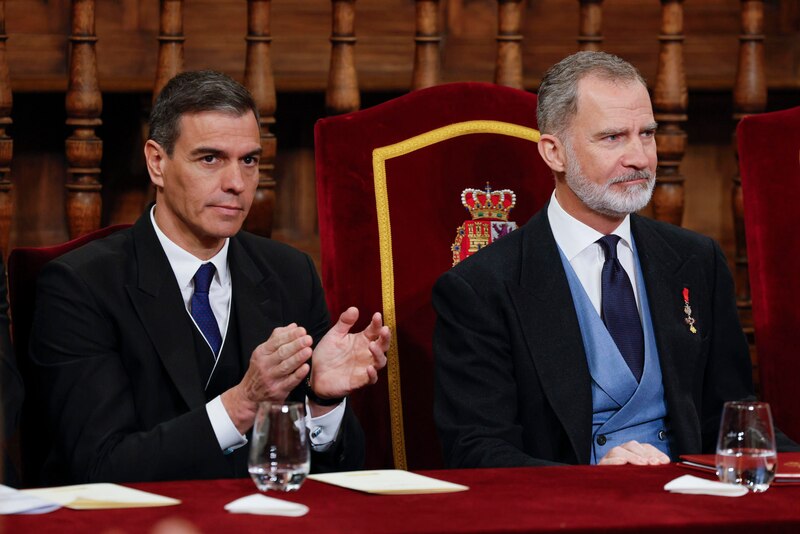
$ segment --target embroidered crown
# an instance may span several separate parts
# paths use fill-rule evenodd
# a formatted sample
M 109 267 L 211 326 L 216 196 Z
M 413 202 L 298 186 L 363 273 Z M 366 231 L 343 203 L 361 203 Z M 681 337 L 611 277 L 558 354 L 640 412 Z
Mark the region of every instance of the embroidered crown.
M 482 219 L 486 218 L 506 221 L 516 202 L 516 196 L 514 192 L 508 189 L 497 190 L 493 191 L 488 181 L 485 190 L 481 190 L 470 188 L 466 189 L 462 192 L 461 199 L 463 206 L 470 212 L 473 219 Z

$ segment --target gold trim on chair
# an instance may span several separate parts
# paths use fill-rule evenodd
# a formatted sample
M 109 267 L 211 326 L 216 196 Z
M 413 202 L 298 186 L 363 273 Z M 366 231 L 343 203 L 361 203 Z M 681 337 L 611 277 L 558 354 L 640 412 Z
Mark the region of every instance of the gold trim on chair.
M 403 420 L 400 377 L 399 346 L 396 330 L 394 279 L 390 213 L 387 186 L 386 161 L 446 140 L 464 135 L 485 133 L 511 136 L 535 142 L 539 142 L 540 132 L 536 129 L 499 121 L 478 120 L 451 124 L 390 145 L 373 149 L 373 171 L 379 236 L 383 313 L 384 322 L 393 332 L 393 341 L 388 352 L 388 383 L 392 446 L 394 465 L 396 469 L 407 469 Z

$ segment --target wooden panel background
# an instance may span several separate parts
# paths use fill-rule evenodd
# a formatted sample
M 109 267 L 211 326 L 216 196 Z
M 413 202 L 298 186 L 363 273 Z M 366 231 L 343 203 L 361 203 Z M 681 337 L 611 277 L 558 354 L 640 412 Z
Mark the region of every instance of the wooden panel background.
M 49 244 L 67 238 L 63 207 L 65 171 L 63 148 L 67 133 L 63 100 L 67 82 L 70 0 L 6 0 L 7 51 L 14 101 L 12 135 L 15 147 L 11 178 L 15 185 L 15 209 L 10 246 Z M 736 165 L 730 141 L 733 129 L 731 95 L 736 70 L 741 7 L 739 0 L 686 0 L 685 5 L 685 64 L 689 94 L 689 145 L 680 168 L 686 179 L 684 225 L 720 239 L 730 254 L 732 243 L 730 184 Z M 292 241 L 315 254 L 316 215 L 313 180 L 313 122 L 323 115 L 330 52 L 331 4 L 329 0 L 273 0 L 272 5 L 272 57 L 278 96 L 275 132 L 278 139 L 276 237 Z M 96 7 L 97 61 L 104 106 L 99 135 L 105 143 L 102 166 L 103 224 L 132 220 L 150 194 L 141 158 L 141 140 L 155 76 L 159 6 L 158 0 L 97 0 Z M 410 85 L 414 48 L 415 1 L 411 0 L 360 0 L 356 1 L 356 59 L 363 108 L 405 92 Z M 497 4 L 495 0 L 441 0 L 442 40 L 442 81 L 475 80 L 492 81 L 495 67 Z M 247 5 L 243 0 L 184 0 L 185 69 L 215 68 L 243 80 Z M 523 80 L 527 90 L 535 90 L 545 68 L 577 49 L 578 1 L 569 0 L 528 0 L 523 3 Z M 770 109 L 800 104 L 800 0 L 766 0 L 764 7 L 767 84 L 770 89 Z M 653 84 L 658 59 L 661 6 L 657 0 L 606 0 L 603 4 L 603 48 L 631 60 Z
M 8 56 L 14 91 L 55 91 L 66 89 L 67 47 L 69 0 L 7 0 Z M 151 91 L 157 50 L 158 0 L 98 0 L 96 10 L 99 74 L 102 91 Z M 357 59 L 361 89 L 368 91 L 404 91 L 409 86 L 413 56 L 414 0 L 359 0 L 356 4 Z M 272 10 L 273 57 L 278 91 L 303 91 L 324 90 L 327 77 L 330 28 L 330 0 L 274 0 Z M 689 89 L 724 89 L 731 88 L 735 74 L 739 27 L 740 0 L 689 0 L 685 3 L 686 69 Z M 491 80 L 495 60 L 496 2 L 492 0 L 441 0 L 444 40 L 443 81 Z M 211 66 L 239 76 L 243 73 L 246 25 L 246 3 L 242 0 L 184 0 L 187 70 Z M 536 87 L 544 69 L 577 48 L 578 2 L 571 0 L 526 0 L 523 22 L 524 85 L 531 90 Z M 603 5 L 604 49 L 618 53 L 636 64 L 648 79 L 655 79 L 661 6 L 657 0 L 606 0 Z M 771 88 L 800 88 L 800 2 L 796 0 L 767 0 L 764 12 L 768 83 Z

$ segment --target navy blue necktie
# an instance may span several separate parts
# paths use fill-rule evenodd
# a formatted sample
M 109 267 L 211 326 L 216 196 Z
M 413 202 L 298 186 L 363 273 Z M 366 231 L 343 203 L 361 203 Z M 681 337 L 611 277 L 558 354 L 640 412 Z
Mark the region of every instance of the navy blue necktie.
M 200 266 L 194 277 L 194 292 L 191 299 L 191 312 L 192 316 L 211 347 L 215 357 L 218 355 L 222 342 L 220 331 L 209 302 L 209 289 L 215 272 L 215 268 L 214 264 L 209 262 Z
M 630 279 L 617 258 L 617 244 L 621 237 L 612 234 L 604 236 L 596 242 L 603 248 L 605 259 L 601 277 L 602 297 L 601 302 L 602 318 L 611 336 L 637 380 L 640 381 L 643 370 L 644 360 L 644 344 L 642 327 L 635 298 Z

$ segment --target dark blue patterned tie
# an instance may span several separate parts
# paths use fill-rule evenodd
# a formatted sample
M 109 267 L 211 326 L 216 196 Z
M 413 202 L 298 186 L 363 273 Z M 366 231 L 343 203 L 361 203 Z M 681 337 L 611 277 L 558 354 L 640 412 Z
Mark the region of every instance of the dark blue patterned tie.
M 214 264 L 209 262 L 200 266 L 194 277 L 194 292 L 191 299 L 191 314 L 203 334 L 211 347 L 215 356 L 219 353 L 222 341 L 219 328 L 211 308 L 209 300 L 209 289 L 215 272 L 215 268 Z
M 605 256 L 601 279 L 602 293 L 602 318 L 610 334 L 637 380 L 640 381 L 643 370 L 644 360 L 644 344 L 642 327 L 635 298 L 630 279 L 617 258 L 617 244 L 620 239 L 618 235 L 607 235 L 596 242 L 603 248 Z

